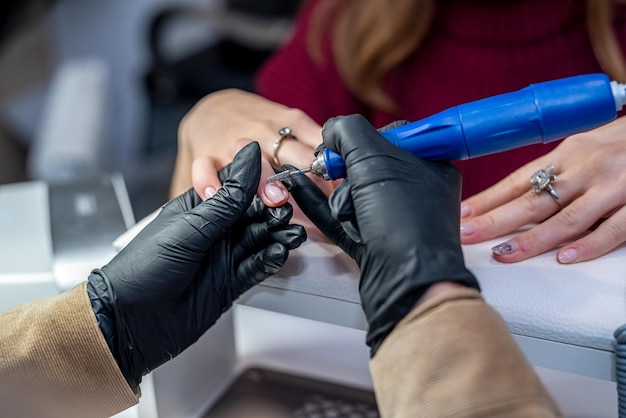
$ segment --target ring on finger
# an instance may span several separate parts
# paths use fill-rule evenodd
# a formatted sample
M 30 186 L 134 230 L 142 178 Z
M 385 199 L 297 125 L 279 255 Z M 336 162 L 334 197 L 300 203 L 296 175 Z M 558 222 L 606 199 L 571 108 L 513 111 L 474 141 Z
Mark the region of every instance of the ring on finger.
M 288 138 L 293 139 L 297 139 L 297 137 L 292 134 L 292 129 L 288 127 L 284 127 L 278 130 L 279 138 L 275 142 L 273 146 L 273 161 L 274 165 L 278 168 L 282 167 L 278 157 L 278 151 L 283 141 Z
M 530 183 L 533 185 L 532 192 L 537 194 L 543 191 L 547 191 L 557 203 L 560 203 L 560 199 L 558 194 L 554 188 L 550 183 L 558 178 L 554 173 L 554 169 L 553 165 L 549 165 L 544 169 L 537 170 L 530 178 Z

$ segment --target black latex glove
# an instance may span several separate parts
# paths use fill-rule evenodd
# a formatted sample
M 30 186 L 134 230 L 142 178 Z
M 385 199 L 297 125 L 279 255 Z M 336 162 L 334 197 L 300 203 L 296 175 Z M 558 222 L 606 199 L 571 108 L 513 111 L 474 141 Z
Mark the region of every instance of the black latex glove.
M 192 189 L 165 205 L 155 220 L 144 229 L 109 263 L 101 269 L 93 271 L 88 280 L 88 290 L 97 319 L 122 372 L 133 388 L 141 382 L 141 377 L 180 353 L 198 339 L 243 292 L 281 269 L 287 259 L 288 251 L 299 246 L 306 238 L 305 229 L 298 225 L 289 225 L 293 210 L 289 204 L 278 208 L 266 208 L 255 195 L 260 175 L 260 149 L 258 143 L 254 142 L 243 148 L 234 159 L 227 179 L 214 196 L 203 202 Z
M 367 340 L 372 356 L 397 323 L 408 314 L 428 288 L 439 281 L 453 281 L 479 289 L 477 281 L 465 266 L 460 243 L 460 196 L 461 178 L 458 169 L 448 162 L 432 162 L 417 157 L 395 146 L 385 139 L 360 114 L 328 120 L 322 131 L 325 146 L 337 152 L 344 158 L 347 168 L 347 177 L 328 199 L 305 175 L 294 178 L 293 196 L 303 211 L 322 232 L 356 260 L 361 270 L 359 289 L 363 308 L 369 325 Z

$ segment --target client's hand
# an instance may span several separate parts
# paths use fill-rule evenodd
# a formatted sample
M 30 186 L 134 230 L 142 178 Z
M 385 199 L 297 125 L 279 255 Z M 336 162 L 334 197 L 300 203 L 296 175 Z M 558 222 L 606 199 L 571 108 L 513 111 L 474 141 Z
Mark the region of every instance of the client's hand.
M 478 283 L 465 266 L 460 244 L 459 231 L 460 175 L 457 169 L 449 163 L 425 161 L 391 144 L 360 115 L 334 118 L 327 122 L 323 130 L 324 145 L 340 154 L 346 162 L 348 178 L 331 194 L 328 206 L 324 194 L 304 177 L 296 178 L 292 193 L 303 210 L 322 232 L 354 258 L 361 269 L 360 294 L 363 308 L 369 324 L 367 340 L 373 355 L 386 337 L 400 320 L 409 312 L 432 285 L 444 282 L 455 282 L 478 289 Z
M 261 163 L 261 181 L 258 188 L 258 194 L 266 205 L 272 207 L 281 205 L 287 201 L 288 193 L 281 183 L 265 183 L 265 179 L 274 173 L 272 167 L 278 168 L 283 164 L 290 164 L 302 168 L 308 167 L 313 159 L 313 152 L 321 140 L 320 133 L 321 127 L 300 110 L 289 108 L 251 93 L 233 89 L 211 93 L 194 106 L 182 121 L 179 127 L 177 160 L 170 195 L 175 196 L 192 186 L 202 198 L 210 197 L 221 185 L 218 178 L 218 171 L 231 162 L 234 155 L 242 146 L 251 141 L 258 141 L 263 152 Z M 282 127 L 289 127 L 296 138 L 288 137 L 282 141 L 275 154 L 273 147 L 280 136 L 278 132 Z M 332 184 L 321 181 L 317 183 L 329 194 L 332 190 Z M 276 154 L 279 164 L 273 163 Z
M 222 188 L 206 201 L 190 190 L 167 204 L 156 218 L 108 264 L 101 269 L 93 271 L 88 280 L 88 292 L 100 326 L 122 372 L 132 387 L 138 386 L 142 376 L 179 354 L 199 338 L 243 292 L 281 269 L 287 259 L 289 250 L 298 247 L 306 238 L 303 227 L 289 224 L 292 213 L 291 205 L 267 209 L 255 195 L 260 175 L 260 151 L 258 143 L 251 143 L 237 154 Z
M 493 248 L 494 257 L 501 262 L 517 262 L 561 246 L 557 252 L 557 260 L 562 263 L 575 263 L 599 257 L 626 241 L 626 125 L 626 116 L 594 130 L 567 138 L 556 149 L 519 169 L 497 184 L 463 202 L 461 233 L 462 243 L 475 243 L 513 232 L 525 225 L 538 224 Z M 546 190 L 538 194 L 532 192 L 530 178 L 536 170 L 544 169 L 549 165 L 553 165 L 556 179 L 550 183 L 559 198 L 557 202 Z

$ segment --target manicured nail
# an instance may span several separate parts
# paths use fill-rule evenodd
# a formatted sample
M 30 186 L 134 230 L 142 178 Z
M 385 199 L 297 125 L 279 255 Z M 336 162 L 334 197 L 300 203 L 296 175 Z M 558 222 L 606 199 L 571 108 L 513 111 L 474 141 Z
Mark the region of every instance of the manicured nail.
M 577 249 L 571 248 L 569 248 L 559 253 L 557 257 L 558 261 L 565 264 L 570 263 L 574 261 L 579 257 L 579 253 Z
M 210 186 L 204 190 L 205 197 L 205 201 L 206 200 L 210 198 L 216 193 L 216 189 Z
M 287 194 L 283 188 L 273 183 L 269 183 L 265 188 L 264 192 L 266 196 L 271 202 L 275 203 L 282 202 L 287 196 Z
M 474 234 L 476 231 L 476 227 L 473 222 L 469 222 L 465 223 L 460 224 L 460 232 L 462 236 L 466 236 Z
M 495 255 L 500 255 L 498 256 L 510 254 L 518 249 L 518 246 L 516 242 L 512 241 L 511 242 L 507 242 L 499 244 L 491 248 L 492 253 Z
M 460 214 L 462 218 L 465 217 L 469 216 L 471 212 L 471 208 L 467 205 L 463 203 L 462 203 L 460 207 Z

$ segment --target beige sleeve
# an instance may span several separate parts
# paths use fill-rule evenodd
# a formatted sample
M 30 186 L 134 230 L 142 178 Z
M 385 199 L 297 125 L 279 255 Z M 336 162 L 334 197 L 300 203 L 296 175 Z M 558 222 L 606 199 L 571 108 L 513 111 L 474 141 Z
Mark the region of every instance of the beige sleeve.
M 45 410 L 47 416 L 77 416 L 104 417 L 112 415 L 135 405 L 138 399 L 125 380 L 102 335 L 87 295 L 85 282 L 58 296 L 28 303 L 0 313 L 0 402 L 2 409 L 20 411 L 19 416 L 35 416 L 36 411 Z
M 383 343 L 372 360 L 370 366 L 380 410 L 383 417 L 556 417 L 562 415 L 512 337 L 501 317 L 485 302 L 476 290 L 463 288 L 445 292 L 423 302 L 401 321 Z

